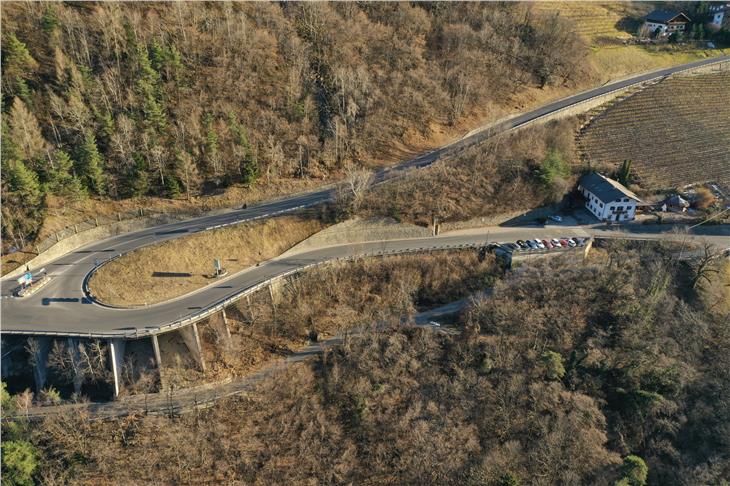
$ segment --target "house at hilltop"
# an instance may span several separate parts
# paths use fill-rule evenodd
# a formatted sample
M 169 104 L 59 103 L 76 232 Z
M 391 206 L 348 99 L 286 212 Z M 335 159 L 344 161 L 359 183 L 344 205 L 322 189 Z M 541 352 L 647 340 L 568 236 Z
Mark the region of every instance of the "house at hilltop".
M 579 181 L 578 190 L 586 199 L 585 207 L 601 221 L 610 221 L 623 222 L 635 219 L 637 205 L 642 201 L 633 192 L 618 182 L 596 172 L 592 172 L 583 176 Z
M 683 33 L 686 29 L 687 24 L 691 22 L 690 18 L 682 12 L 676 11 L 672 11 L 654 10 L 645 17 L 645 21 L 642 28 L 646 33 L 661 36 L 667 36 L 673 33 Z

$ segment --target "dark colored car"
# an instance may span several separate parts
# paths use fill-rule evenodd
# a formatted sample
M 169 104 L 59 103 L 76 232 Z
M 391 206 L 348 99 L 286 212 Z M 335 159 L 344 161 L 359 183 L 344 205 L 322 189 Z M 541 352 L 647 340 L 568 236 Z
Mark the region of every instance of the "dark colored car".
M 525 241 L 521 240 L 517 240 L 516 243 L 521 249 L 527 249 L 529 248 Z

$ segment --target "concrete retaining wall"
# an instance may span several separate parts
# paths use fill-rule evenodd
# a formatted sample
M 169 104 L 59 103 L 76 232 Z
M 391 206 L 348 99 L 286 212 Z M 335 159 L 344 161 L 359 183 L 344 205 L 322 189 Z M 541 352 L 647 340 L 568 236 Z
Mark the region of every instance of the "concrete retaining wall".
M 159 225 L 172 223 L 189 219 L 193 217 L 197 217 L 220 214 L 228 209 L 212 211 L 203 215 L 181 214 L 161 214 L 129 220 L 125 220 L 83 231 L 62 240 L 16 269 L 6 274 L 1 278 L 15 278 L 25 272 L 26 265 L 32 268 L 37 268 L 83 246 L 120 234 L 136 231 Z

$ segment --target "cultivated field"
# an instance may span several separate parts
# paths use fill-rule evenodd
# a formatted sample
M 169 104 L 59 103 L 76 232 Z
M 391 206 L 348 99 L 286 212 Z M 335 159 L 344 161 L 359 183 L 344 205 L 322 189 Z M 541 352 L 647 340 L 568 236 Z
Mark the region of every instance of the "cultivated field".
M 675 76 L 643 90 L 609 107 L 593 119 L 581 132 L 579 139 L 579 149 L 586 161 L 593 165 L 618 165 L 625 159 L 630 159 L 642 185 L 647 188 L 667 188 L 708 181 L 730 184 L 730 71 L 715 73 Z

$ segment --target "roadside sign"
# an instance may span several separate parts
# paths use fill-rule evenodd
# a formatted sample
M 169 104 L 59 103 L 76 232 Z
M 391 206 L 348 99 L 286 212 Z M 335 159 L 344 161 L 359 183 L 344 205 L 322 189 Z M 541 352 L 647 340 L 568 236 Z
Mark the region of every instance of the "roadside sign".
M 217 272 L 219 272 L 221 269 L 221 264 L 220 259 L 214 259 L 214 266 Z

